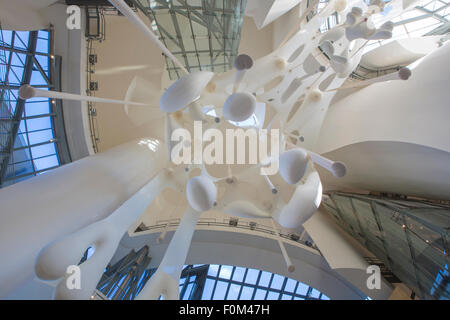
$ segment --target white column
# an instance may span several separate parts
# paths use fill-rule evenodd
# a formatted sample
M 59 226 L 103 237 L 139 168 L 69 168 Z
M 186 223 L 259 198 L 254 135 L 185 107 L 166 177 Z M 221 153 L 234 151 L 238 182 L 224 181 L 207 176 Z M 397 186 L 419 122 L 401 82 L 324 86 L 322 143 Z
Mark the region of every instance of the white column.
M 1 258 L 0 277 L 0 297 L 5 296 L 16 287 L 34 276 L 34 265 L 39 251 L 51 242 L 108 216 L 149 181 L 153 176 L 166 165 L 167 156 L 161 142 L 155 139 L 147 138 L 132 141 L 106 151 L 63 166 L 49 172 L 0 190 L 0 254 Z
M 303 224 L 305 229 L 319 249 L 325 259 L 331 268 L 342 276 L 348 281 L 365 294 L 374 299 L 387 299 L 390 295 L 392 291 L 391 287 L 384 279 L 381 275 L 381 285 L 380 289 L 370 289 L 367 285 L 367 280 L 373 273 L 368 273 L 367 268 L 369 265 L 357 247 L 357 244 L 353 243 L 350 236 L 346 236 L 344 231 L 334 223 L 334 222 L 321 207 L 307 222 Z

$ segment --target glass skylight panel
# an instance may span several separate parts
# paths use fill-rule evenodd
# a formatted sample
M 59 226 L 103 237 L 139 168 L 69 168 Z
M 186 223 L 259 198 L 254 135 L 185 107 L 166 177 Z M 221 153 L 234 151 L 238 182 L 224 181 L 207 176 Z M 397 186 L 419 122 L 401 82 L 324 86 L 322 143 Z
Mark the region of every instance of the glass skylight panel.
M 222 278 L 226 279 L 230 279 L 233 268 L 234 267 L 230 266 L 222 265 L 220 270 L 219 277 Z
M 231 284 L 229 288 L 229 289 L 226 300 L 237 300 L 238 298 L 241 287 L 241 285 L 233 284 Z
M 2 135 L 9 135 L 12 145 L 10 150 L 5 150 L 10 147 L 6 144 L 2 146 L 2 152 L 9 155 L 8 162 L 2 161 L 2 166 L 7 166 L 4 176 L 0 177 L 1 185 L 5 186 L 41 173 L 42 172 L 60 165 L 52 119 L 54 113 L 50 99 L 44 98 L 33 98 L 19 104 L 18 88 L 9 88 L 2 91 L 2 100 L 1 109 L 2 117 L 10 118 L 20 122 L 17 132 L 14 132 L 12 126 L 2 128 Z M 43 30 L 31 32 L 25 31 L 18 31 L 0 30 L 0 42 L 2 46 L 10 47 L 18 52 L 11 51 L 6 48 L 0 51 L 0 67 L 1 81 L 8 85 L 19 87 L 29 79 L 29 84 L 47 90 L 51 84 L 49 78 L 50 74 L 49 31 Z M 28 48 L 35 42 L 37 54 L 32 55 Z M 18 106 L 23 110 L 22 114 L 18 114 Z M 7 65 L 10 58 L 11 64 Z
M 257 279 L 259 272 L 259 270 L 252 269 L 248 269 L 247 272 L 245 280 L 245 283 L 252 284 L 256 284 Z

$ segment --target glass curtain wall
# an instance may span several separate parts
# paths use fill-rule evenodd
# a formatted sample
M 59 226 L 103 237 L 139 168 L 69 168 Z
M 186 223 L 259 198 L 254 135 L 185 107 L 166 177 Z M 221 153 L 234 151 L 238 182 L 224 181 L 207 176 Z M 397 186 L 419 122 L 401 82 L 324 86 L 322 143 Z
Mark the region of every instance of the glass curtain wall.
M 19 98 L 18 91 L 21 85 L 28 84 L 41 89 L 58 89 L 60 57 L 56 57 L 51 53 L 52 35 L 51 30 L 30 31 L 32 32 L 3 30 L 0 25 L 0 168 L 0 187 L 7 186 L 55 168 L 70 160 L 64 133 L 61 102 L 45 98 L 33 98 L 26 101 Z
M 448 246 L 449 242 L 450 214 L 450 206 L 442 204 L 420 201 L 353 194 L 335 192 L 324 196 L 322 203 L 329 213 L 343 228 L 383 262 L 388 269 L 399 279 L 407 285 L 422 299 L 449 299 L 450 295 Z

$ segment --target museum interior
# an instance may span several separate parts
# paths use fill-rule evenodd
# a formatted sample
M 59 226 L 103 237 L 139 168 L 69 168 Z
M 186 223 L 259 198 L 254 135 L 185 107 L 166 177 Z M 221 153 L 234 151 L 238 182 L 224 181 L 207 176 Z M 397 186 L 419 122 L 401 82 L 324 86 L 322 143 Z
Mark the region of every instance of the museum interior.
M 449 269 L 450 217 L 450 0 L 5 0 L 0 2 L 0 300 L 448 300 L 450 296 Z

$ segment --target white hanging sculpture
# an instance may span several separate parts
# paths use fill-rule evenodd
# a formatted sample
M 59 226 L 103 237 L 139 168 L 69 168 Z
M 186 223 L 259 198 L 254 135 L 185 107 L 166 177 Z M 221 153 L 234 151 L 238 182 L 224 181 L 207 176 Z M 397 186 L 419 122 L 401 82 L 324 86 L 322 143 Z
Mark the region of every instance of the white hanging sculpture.
M 308 162 L 308 154 L 303 150 L 298 148 L 286 151 L 280 155 L 280 166 L 279 168 L 281 177 L 289 184 L 295 184 L 299 182 L 305 173 Z
M 254 113 L 256 106 L 256 101 L 255 97 L 251 94 L 246 92 L 237 92 L 229 96 L 225 102 L 223 108 L 223 115 L 225 119 L 232 121 L 237 121 L 235 122 L 243 121 L 249 118 Z
M 384 39 L 392 36 L 392 23 L 388 22 L 375 29 L 371 23 L 371 16 L 380 12 L 385 3 L 374 0 L 368 8 L 364 1 L 331 0 L 327 5 L 272 53 L 254 62 L 248 55 L 238 55 L 234 70 L 219 75 L 208 71 L 188 72 L 123 0 L 109 0 L 121 12 L 187 74 L 176 81 L 161 95 L 160 108 L 152 111 L 152 118 L 166 118 L 165 128 L 166 150 L 171 158 L 172 144 L 169 140 L 176 127 L 191 128 L 194 120 L 200 120 L 209 128 L 221 131 L 235 127 L 231 122 L 219 120 L 244 121 L 254 114 L 256 102 L 265 103 L 267 124 L 261 127 L 281 129 L 276 139 L 280 144 L 281 156 L 271 152 L 260 162 L 243 170 L 229 166 L 225 177 L 215 177 L 213 172 L 207 172 L 204 165 L 175 165 L 171 162 L 143 188 L 108 217 L 61 239 L 56 240 L 43 249 L 36 262 L 36 275 L 43 280 L 60 280 L 54 297 L 65 299 L 89 299 L 105 267 L 113 255 L 123 234 L 158 195 L 167 188 L 175 190 L 182 198 L 186 197 L 188 206 L 158 269 L 140 293 L 138 299 L 157 299 L 162 295 L 166 299 L 178 299 L 178 283 L 198 218 L 202 212 L 213 209 L 227 214 L 258 219 L 272 219 L 285 228 L 294 229 L 299 227 L 315 213 L 321 203 L 322 185 L 314 164 L 320 165 L 337 177 L 345 176 L 347 169 L 343 163 L 331 160 L 313 152 L 328 107 L 335 94 L 358 64 L 362 54 L 361 49 L 369 39 Z M 90 245 L 96 249 L 91 258 L 81 264 L 83 290 L 65 290 L 66 267 L 77 263 Z M 131 118 L 132 107 L 148 107 L 153 98 L 136 81 L 129 88 L 125 101 L 101 101 L 125 104 Z M 21 98 L 27 99 L 38 95 L 62 99 L 94 99 L 89 97 L 39 90 L 24 85 L 19 92 Z M 322 34 L 318 31 L 323 22 L 336 11 L 347 21 Z M 260 169 L 270 163 L 279 163 L 280 180 L 261 175 Z M 216 112 L 214 117 L 202 112 L 202 107 L 212 105 Z M 280 244 L 289 272 L 295 268 Z M 408 70 L 401 70 L 393 78 L 409 79 Z M 200 176 L 189 177 L 190 170 L 201 168 Z M 218 187 L 225 191 L 219 196 Z M 189 107 L 189 116 L 183 111 Z M 284 194 L 293 194 L 288 200 Z
M 199 212 L 207 211 L 212 208 L 215 202 L 217 194 L 216 186 L 211 180 L 204 176 L 197 176 L 190 179 L 187 184 L 186 189 L 186 194 L 187 200 L 191 207 L 195 210 Z

